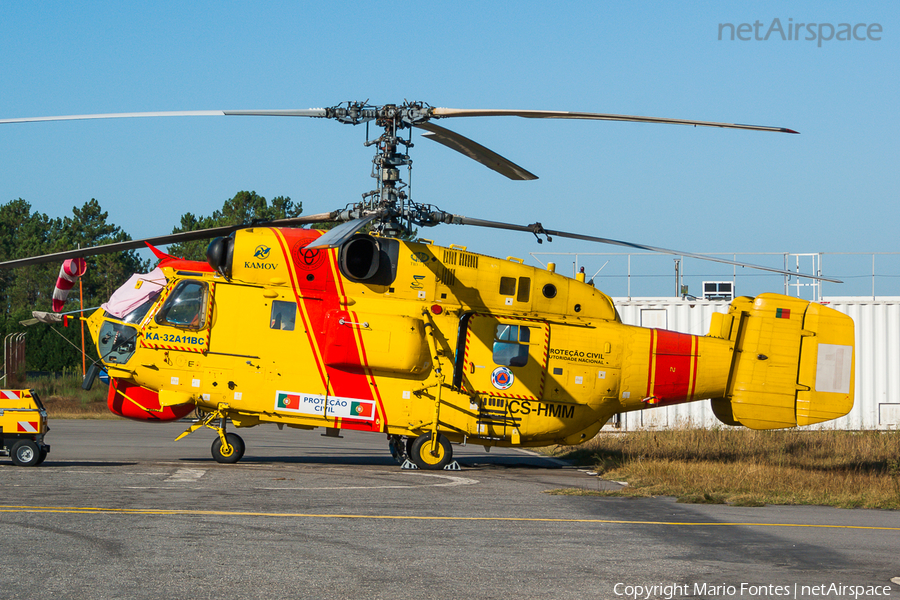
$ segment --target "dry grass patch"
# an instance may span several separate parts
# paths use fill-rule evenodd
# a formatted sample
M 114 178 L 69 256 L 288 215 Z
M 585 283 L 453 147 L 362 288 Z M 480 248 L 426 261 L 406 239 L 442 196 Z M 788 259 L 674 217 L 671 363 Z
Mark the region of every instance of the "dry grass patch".
M 629 486 L 614 492 L 598 492 L 603 495 L 628 496 L 674 496 L 683 502 L 726 503 L 744 506 L 770 504 L 804 504 L 891 509 L 900 509 L 900 432 L 800 431 L 758 431 L 722 428 L 632 432 L 626 434 L 602 433 L 578 449 L 562 448 L 557 455 L 593 464 L 600 475 L 607 479 L 628 481 Z

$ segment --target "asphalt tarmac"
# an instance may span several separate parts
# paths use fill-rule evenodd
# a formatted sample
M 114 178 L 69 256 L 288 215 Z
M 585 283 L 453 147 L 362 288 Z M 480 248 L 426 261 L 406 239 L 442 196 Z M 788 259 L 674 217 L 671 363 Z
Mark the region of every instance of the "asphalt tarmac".
M 215 433 L 204 429 L 174 443 L 186 423 L 146 424 L 123 421 L 51 421 L 50 454 L 43 466 L 22 469 L 0 457 L 0 598 L 104 599 L 109 598 L 464 598 L 899 598 L 900 566 L 900 512 L 810 507 L 739 507 L 677 504 L 671 499 L 629 499 L 546 494 L 558 488 L 596 489 L 616 486 L 556 461 L 515 449 L 485 451 L 481 446 L 453 447 L 461 471 L 404 471 L 391 459 L 384 436 L 344 432 L 343 440 L 320 436 L 321 432 L 260 427 L 237 431 L 247 443 L 246 455 L 237 466 L 214 463 L 209 448 Z

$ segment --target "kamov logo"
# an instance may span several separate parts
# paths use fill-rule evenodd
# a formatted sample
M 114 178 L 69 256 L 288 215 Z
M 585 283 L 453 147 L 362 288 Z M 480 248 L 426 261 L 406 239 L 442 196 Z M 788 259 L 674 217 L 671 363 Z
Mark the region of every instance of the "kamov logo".
M 256 262 L 245 261 L 245 268 L 250 269 L 273 270 L 277 269 L 279 265 L 278 263 Z M 271 248 L 264 245 L 258 245 L 253 256 L 261 261 L 266 261 L 269 256 Z
M 718 23 L 718 40 L 765 41 L 772 39 L 786 41 L 817 41 L 817 46 L 821 48 L 824 41 L 881 41 L 882 25 L 878 23 L 867 24 L 863 23 L 852 24 L 848 23 L 840 23 L 836 25 L 829 23 L 814 23 L 794 22 L 792 17 L 785 24 L 778 18 L 774 18 L 768 25 L 758 20 L 753 23 Z

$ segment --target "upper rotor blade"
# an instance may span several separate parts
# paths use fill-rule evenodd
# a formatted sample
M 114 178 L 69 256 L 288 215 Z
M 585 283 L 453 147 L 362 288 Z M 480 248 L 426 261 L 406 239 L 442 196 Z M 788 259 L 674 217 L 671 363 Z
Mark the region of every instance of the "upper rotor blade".
M 760 270 L 781 274 L 807 278 L 835 283 L 844 283 L 839 280 L 831 278 L 788 271 L 781 269 L 729 260 L 707 255 L 692 253 L 618 240 L 548 229 L 537 223 L 527 226 L 471 218 L 458 215 L 452 215 L 452 223 L 533 233 L 534 235 L 542 234 L 593 242 L 616 245 L 659 253 L 691 258 Z
M 162 246 L 178 242 L 183 242 L 206 239 L 229 235 L 233 232 L 251 226 L 244 224 L 177 233 L 138 240 L 131 240 L 87 248 L 71 250 L 38 256 L 7 261 L 0 263 L 0 269 L 5 269 L 25 266 L 63 261 L 72 258 L 84 257 L 125 251 L 143 248 L 148 244 L 155 246 Z M 330 212 L 261 223 L 257 226 L 282 226 L 324 222 L 332 220 Z
M 55 116 L 0 119 L 0 124 L 33 122 L 123 118 L 158 117 L 201 116 L 292 116 L 315 117 L 326 117 L 326 108 L 312 108 L 310 109 L 266 110 L 215 110 L 181 111 L 141 112 L 94 114 Z
M 432 115 L 438 118 L 461 117 L 496 116 L 512 116 L 532 118 L 577 119 L 638 122 L 664 124 L 674 124 L 767 131 L 798 134 L 799 132 L 788 128 L 691 120 L 597 113 L 561 111 L 533 110 L 481 109 L 464 109 L 442 108 L 435 107 L 432 111 Z
M 343 223 L 332 229 L 307 246 L 306 249 L 314 249 L 331 248 L 339 246 L 349 239 L 361 229 L 377 218 L 381 216 L 379 213 L 375 213 Z
M 440 143 L 464 155 L 513 180 L 533 180 L 538 178 L 537 176 L 487 148 L 462 135 L 428 122 L 415 123 L 416 127 L 426 130 L 423 136 Z

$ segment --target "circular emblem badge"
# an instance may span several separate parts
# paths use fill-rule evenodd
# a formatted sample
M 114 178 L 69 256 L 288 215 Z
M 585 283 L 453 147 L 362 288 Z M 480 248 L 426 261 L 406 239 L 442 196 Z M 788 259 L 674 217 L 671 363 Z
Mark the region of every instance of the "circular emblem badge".
M 491 379 L 493 386 L 499 390 L 505 390 L 510 388 L 514 382 L 514 376 L 512 372 L 508 367 L 501 366 L 497 368 L 492 372 Z
M 294 262 L 297 267 L 304 270 L 315 270 L 323 263 L 326 257 L 326 252 L 318 250 L 309 250 L 304 247 L 313 240 L 303 240 L 294 246 L 293 251 Z

